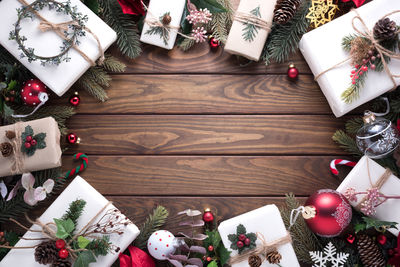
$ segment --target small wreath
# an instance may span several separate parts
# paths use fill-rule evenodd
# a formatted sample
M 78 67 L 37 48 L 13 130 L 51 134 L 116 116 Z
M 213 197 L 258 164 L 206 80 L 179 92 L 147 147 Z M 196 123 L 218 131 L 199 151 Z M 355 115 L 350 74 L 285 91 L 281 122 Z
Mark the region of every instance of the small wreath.
M 18 20 L 14 25 L 15 29 L 10 32 L 9 39 L 14 40 L 18 43 L 18 47 L 22 52 L 20 56 L 22 58 L 27 57 L 29 62 L 40 60 L 42 65 L 45 67 L 46 63 L 58 65 L 63 61 L 68 62 L 72 59 L 68 56 L 68 51 L 75 45 L 79 45 L 79 37 L 85 36 L 85 24 L 89 17 L 78 12 L 76 6 L 71 6 L 70 0 L 62 3 L 52 0 L 38 0 L 28 5 L 18 9 L 17 8 L 18 16 Z M 34 19 L 35 13 L 47 6 L 50 10 L 54 9 L 56 12 L 65 14 L 70 16 L 72 20 L 70 24 L 68 24 L 68 29 L 63 32 L 65 39 L 63 40 L 63 44 L 60 48 L 61 50 L 58 55 L 48 57 L 37 55 L 35 53 L 34 48 L 28 47 L 25 46 L 26 37 L 20 34 L 21 27 L 20 24 L 23 19 L 29 18 Z

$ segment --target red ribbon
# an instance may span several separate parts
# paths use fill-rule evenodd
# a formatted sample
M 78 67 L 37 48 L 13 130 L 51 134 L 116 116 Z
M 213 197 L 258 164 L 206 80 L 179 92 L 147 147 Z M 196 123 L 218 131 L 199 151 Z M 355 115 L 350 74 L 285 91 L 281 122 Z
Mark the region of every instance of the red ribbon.
M 366 0 L 352 0 L 355 4 L 357 6 L 355 7 L 360 7 L 365 1 Z M 349 2 L 350 0 L 342 0 L 342 2 Z
M 130 253 L 131 256 L 125 255 L 127 254 L 120 253 L 119 258 L 120 263 L 120 267 L 155 267 L 155 263 L 153 259 L 145 252 L 142 250 L 138 248 L 133 246 L 129 246 L 128 249 Z
M 145 13 L 145 11 L 141 0 L 118 0 L 124 14 L 139 15 L 144 15 Z

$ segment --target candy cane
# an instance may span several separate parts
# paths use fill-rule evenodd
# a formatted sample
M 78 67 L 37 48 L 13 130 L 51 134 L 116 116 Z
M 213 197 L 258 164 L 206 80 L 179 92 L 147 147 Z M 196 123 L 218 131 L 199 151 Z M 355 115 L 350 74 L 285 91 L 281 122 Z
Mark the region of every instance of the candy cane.
M 71 170 L 67 171 L 64 178 L 68 178 L 78 174 L 80 172 L 87 168 L 88 162 L 88 156 L 82 153 L 78 153 L 73 156 L 75 160 L 81 159 L 83 160 L 82 164 L 76 167 Z
M 335 175 L 339 175 L 337 174 L 339 173 L 336 166 L 339 165 L 343 165 L 351 167 L 354 167 L 357 163 L 358 162 L 347 161 L 349 160 L 337 159 L 333 159 L 330 164 L 330 168 L 331 172 Z

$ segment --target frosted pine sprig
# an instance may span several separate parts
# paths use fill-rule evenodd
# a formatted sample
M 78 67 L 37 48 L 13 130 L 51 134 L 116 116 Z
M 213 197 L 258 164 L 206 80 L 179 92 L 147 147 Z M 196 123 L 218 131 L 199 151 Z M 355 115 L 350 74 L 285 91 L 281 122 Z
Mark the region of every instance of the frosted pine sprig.
M 205 24 L 211 21 L 212 13 L 206 8 L 198 10 L 196 9 L 191 9 L 189 12 L 191 13 L 185 18 L 187 19 L 189 23 L 194 25 L 197 24 Z

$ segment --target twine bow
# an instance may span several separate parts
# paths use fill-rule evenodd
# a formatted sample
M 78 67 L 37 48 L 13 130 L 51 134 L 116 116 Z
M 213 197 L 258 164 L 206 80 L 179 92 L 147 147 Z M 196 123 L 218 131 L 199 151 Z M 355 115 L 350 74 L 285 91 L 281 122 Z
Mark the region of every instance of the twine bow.
M 234 16 L 234 20 L 237 21 L 247 24 L 251 24 L 255 26 L 256 27 L 266 30 L 268 33 L 271 29 L 271 23 L 268 22 L 252 14 L 248 13 L 241 12 L 237 11 Z
M 351 10 L 357 14 L 352 20 L 352 26 L 354 30 L 362 37 L 368 39 L 373 45 L 380 56 L 384 69 L 390 78 L 394 86 L 392 90 L 394 90 L 397 86 L 395 79 L 400 77 L 400 75 L 394 74 L 391 72 L 386 61 L 385 56 L 395 59 L 400 59 L 400 54 L 391 51 L 387 49 L 380 45 L 379 40 L 374 37 L 373 30 L 370 30 L 356 9 Z M 344 60 L 338 63 L 322 72 L 315 76 L 315 80 L 318 80 L 321 76 L 329 71 L 338 67 L 352 58 L 350 56 Z M 389 16 L 400 12 L 400 10 L 396 10 L 383 16 L 381 19 L 383 19 Z M 355 24 L 356 19 L 362 24 L 363 31 L 357 28 Z M 400 30 L 396 30 L 396 34 L 400 33 Z
M 228 264 L 232 265 L 246 260 L 252 255 L 262 255 L 266 256 L 269 253 L 277 250 L 278 247 L 283 245 L 287 243 L 291 243 L 292 241 L 291 237 L 289 232 L 286 233 L 286 235 L 273 241 L 269 242 L 268 243 L 266 239 L 262 233 L 257 232 L 257 237 L 259 241 L 260 239 L 261 244 L 254 249 L 250 250 L 247 251 L 241 254 L 236 255 L 230 258 Z
M 22 142 L 22 125 L 23 123 L 19 121 L 14 124 L 14 128 L 15 136 L 11 141 L 12 146 L 13 150 L 12 161 L 11 171 L 11 175 L 15 175 L 17 174 L 24 173 L 25 171 L 24 164 L 24 160 L 25 158 L 21 150 Z
M 64 34 L 64 32 L 68 31 L 68 26 L 73 25 L 76 27 L 80 27 L 92 35 L 95 39 L 97 43 L 100 53 L 100 57 L 97 64 L 102 65 L 105 58 L 104 54 L 104 50 L 103 50 L 98 36 L 94 33 L 88 28 L 84 26 L 80 26 L 75 20 L 70 21 L 61 23 L 53 23 L 49 21 L 41 15 L 35 10 L 31 8 L 29 4 L 24 0 L 18 0 L 24 7 L 28 7 L 35 16 L 41 20 L 39 25 L 39 29 L 44 32 L 51 30 L 55 32 L 58 36 L 67 41 L 69 40 Z M 70 46 L 75 49 L 83 58 L 93 66 L 97 63 L 87 56 L 75 43 Z

